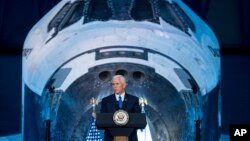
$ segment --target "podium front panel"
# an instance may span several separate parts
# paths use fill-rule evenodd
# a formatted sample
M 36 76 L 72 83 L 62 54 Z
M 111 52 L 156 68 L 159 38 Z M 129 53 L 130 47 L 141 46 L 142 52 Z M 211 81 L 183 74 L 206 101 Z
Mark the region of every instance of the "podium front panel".
M 144 129 L 146 125 L 146 118 L 145 114 L 139 113 L 129 113 L 129 120 L 127 124 L 123 126 L 116 125 L 114 121 L 113 120 L 113 113 L 98 113 L 96 119 L 96 125 L 98 129 L 113 128 L 131 128 L 140 129 Z

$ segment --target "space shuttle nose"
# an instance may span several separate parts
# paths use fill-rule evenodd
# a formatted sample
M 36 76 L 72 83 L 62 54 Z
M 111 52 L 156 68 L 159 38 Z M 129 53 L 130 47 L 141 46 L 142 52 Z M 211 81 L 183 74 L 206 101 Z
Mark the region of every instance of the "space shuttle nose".
M 94 126 L 89 124 L 92 120 L 92 110 L 88 100 L 94 97 L 98 101 L 114 92 L 113 88 L 118 91 L 117 87 L 111 85 L 112 77 L 118 74 L 123 75 L 127 80 L 126 93 L 147 99 L 148 104 L 145 108 L 149 132 L 153 134 L 148 141 L 194 141 L 199 127 L 203 128 L 204 141 L 213 141 L 217 139 L 219 112 L 218 106 L 213 103 L 219 103 L 218 97 L 220 82 L 220 66 L 219 45 L 213 32 L 204 22 L 179 0 L 168 1 L 164 0 L 84 0 L 77 1 L 63 0 L 38 22 L 30 32 L 26 39 L 24 46 L 23 67 L 23 96 L 24 102 L 23 131 L 24 141 L 44 140 L 41 136 L 45 134 L 45 120 L 52 121 L 50 127 L 51 135 L 50 139 L 63 141 L 74 140 L 85 140 L 87 135 Z M 198 125 L 193 121 L 200 121 L 201 117 L 204 122 Z M 96 111 L 100 111 L 100 105 L 95 105 Z M 214 132 L 206 134 L 212 128 Z M 212 121 L 209 119 L 218 119 Z

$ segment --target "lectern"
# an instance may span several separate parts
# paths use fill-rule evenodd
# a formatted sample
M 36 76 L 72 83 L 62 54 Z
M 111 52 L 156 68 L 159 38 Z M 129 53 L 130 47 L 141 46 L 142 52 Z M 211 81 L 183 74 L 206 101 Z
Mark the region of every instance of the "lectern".
M 133 131 L 133 130 L 138 129 L 144 129 L 146 125 L 146 117 L 144 113 L 128 113 L 127 121 L 125 121 L 125 124 L 123 121 L 119 122 L 119 121 L 117 122 L 116 120 L 120 120 L 120 118 L 124 118 L 122 113 L 115 114 L 118 112 L 115 113 L 98 113 L 96 117 L 96 125 L 98 129 L 103 130 L 109 130 L 109 131 L 113 137 L 114 135 L 114 141 L 128 141 L 128 138 Z

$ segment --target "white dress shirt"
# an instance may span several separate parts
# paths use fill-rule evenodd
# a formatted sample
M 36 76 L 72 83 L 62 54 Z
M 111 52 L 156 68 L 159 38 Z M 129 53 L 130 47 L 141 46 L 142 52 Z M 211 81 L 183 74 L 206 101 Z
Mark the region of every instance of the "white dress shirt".
M 124 101 L 125 93 L 124 91 L 121 95 L 115 94 L 117 102 L 118 100 L 119 102 L 119 96 L 123 97 L 122 98 L 122 101 Z

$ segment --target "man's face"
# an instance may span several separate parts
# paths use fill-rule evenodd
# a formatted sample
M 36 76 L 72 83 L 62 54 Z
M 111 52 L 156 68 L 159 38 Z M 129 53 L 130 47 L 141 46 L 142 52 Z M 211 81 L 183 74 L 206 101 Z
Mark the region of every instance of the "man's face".
M 123 93 L 125 90 L 126 84 L 123 84 L 121 80 L 118 78 L 117 79 L 113 79 L 112 84 L 112 86 L 114 93 L 119 94 Z

